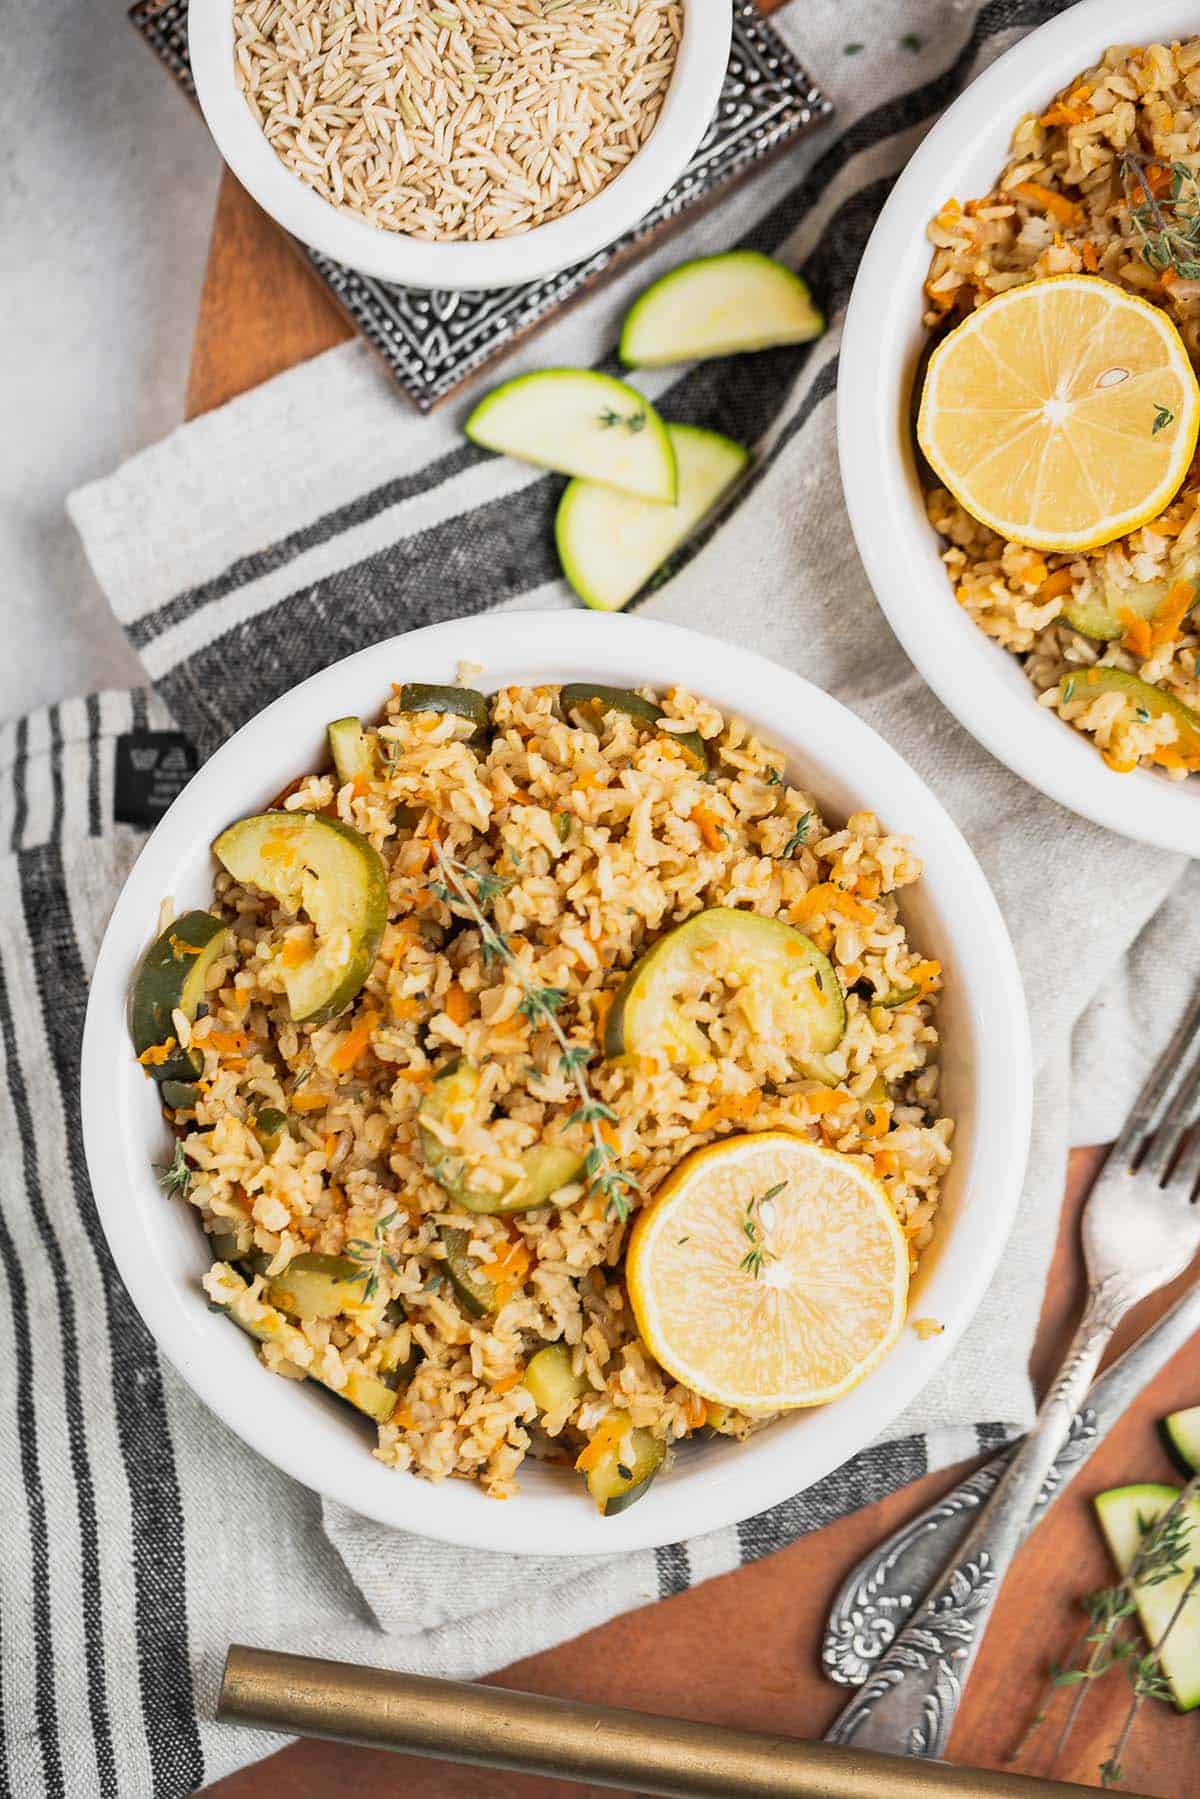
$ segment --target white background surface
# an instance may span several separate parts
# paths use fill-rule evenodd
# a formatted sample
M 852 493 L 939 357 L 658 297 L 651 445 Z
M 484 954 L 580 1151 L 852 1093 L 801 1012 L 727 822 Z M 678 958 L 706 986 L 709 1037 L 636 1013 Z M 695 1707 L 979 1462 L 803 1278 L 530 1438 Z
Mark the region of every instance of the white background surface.
M 189 354 L 216 191 L 218 159 L 199 120 L 126 20 L 124 0 L 0 0 L 0 91 L 4 112 L 5 168 L 0 193 L 0 621 L 0 720 L 65 695 L 138 680 L 138 665 L 104 602 L 63 508 L 66 492 L 172 428 L 181 420 Z

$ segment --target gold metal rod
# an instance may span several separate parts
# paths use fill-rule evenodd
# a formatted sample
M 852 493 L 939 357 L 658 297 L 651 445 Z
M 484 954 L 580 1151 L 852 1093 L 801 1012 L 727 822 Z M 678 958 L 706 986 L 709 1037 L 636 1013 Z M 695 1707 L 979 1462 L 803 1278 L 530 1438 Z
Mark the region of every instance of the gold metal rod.
M 234 1644 L 228 1654 L 216 1713 L 223 1721 L 295 1735 L 320 1737 L 496 1769 L 532 1773 L 680 1799 L 1079 1799 L 1079 1787 L 1012 1774 L 980 1771 L 783 1737 L 739 1731 L 475 1684 L 428 1678 Z

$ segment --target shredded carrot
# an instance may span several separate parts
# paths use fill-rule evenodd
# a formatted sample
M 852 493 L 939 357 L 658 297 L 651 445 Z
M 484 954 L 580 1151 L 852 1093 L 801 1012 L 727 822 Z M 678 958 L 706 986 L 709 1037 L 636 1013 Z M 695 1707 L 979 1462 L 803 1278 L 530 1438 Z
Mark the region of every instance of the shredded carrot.
M 821 1117 L 840 1110 L 853 1103 L 849 1095 L 839 1090 L 821 1088 L 804 1095 L 806 1107 L 811 1117 Z
M 1094 108 L 1085 102 L 1075 105 L 1056 101 L 1040 118 L 1039 123 L 1045 127 L 1078 125 L 1094 117 Z
M 708 1414 L 708 1403 L 700 1394 L 690 1393 L 688 1397 L 687 1408 L 687 1417 L 692 1428 L 699 1429 L 707 1422 Z
M 416 998 L 405 996 L 398 996 L 391 1001 L 391 1008 L 393 1019 L 398 1022 L 418 1017 L 421 1010 L 421 1004 Z
M 575 1462 L 575 1470 L 586 1473 L 592 1471 L 620 1441 L 627 1429 L 627 1420 L 616 1415 L 611 1415 L 599 1424 Z
M 714 851 L 721 849 L 726 839 L 726 833 L 723 829 L 718 815 L 702 804 L 698 804 L 690 814 L 690 820 L 698 826 L 705 847 Z
M 1165 515 L 1157 519 L 1151 521 L 1143 528 L 1155 536 L 1171 538 L 1180 534 L 1188 521 L 1182 518 L 1173 518 Z
M 1073 584 L 1073 577 L 1069 567 L 1063 567 L 1050 574 L 1039 585 L 1036 596 L 1039 602 L 1047 602 L 1070 591 Z
M 854 884 L 854 891 L 861 898 L 868 901 L 872 901 L 878 898 L 881 888 L 881 880 L 877 874 L 860 873 L 857 877 Z
M 454 1024 L 461 1026 L 465 1024 L 470 1016 L 471 1010 L 470 1002 L 464 990 L 458 982 L 453 982 L 447 990 L 443 1009 Z
M 322 1147 L 326 1157 L 331 1156 L 336 1147 L 337 1143 L 337 1137 L 335 1133 L 328 1133 L 323 1137 Z
M 871 1114 L 870 1118 L 865 1117 L 860 1132 L 861 1137 L 869 1139 L 886 1136 L 890 1127 L 890 1105 L 887 1101 L 879 1102 L 872 1101 L 866 1109 Z
M 833 909 L 846 918 L 855 922 L 866 924 L 874 922 L 876 915 L 873 908 L 856 900 L 853 896 L 835 888 L 835 897 L 832 902 Z
M 368 787 L 368 780 L 366 774 L 360 771 L 353 778 L 351 783 L 352 797 L 361 798 L 366 794 Z
M 612 990 L 605 990 L 593 995 L 593 1008 L 596 1024 L 597 1039 L 602 1039 L 604 1035 L 608 1018 L 616 993 Z
M 1080 246 L 1080 252 L 1084 267 L 1089 272 L 1096 273 L 1099 268 L 1099 256 L 1096 246 L 1089 240 L 1085 240 Z
M 353 1068 L 369 1048 L 371 1037 L 379 1021 L 379 1014 L 366 1010 L 356 1024 L 347 1032 L 330 1058 L 330 1067 L 337 1073 L 344 1073 Z
M 311 959 L 313 951 L 312 945 L 308 940 L 301 938 L 292 938 L 285 943 L 280 953 L 280 960 L 285 967 L 292 969 L 298 968 Z
M 201 946 L 188 943 L 179 938 L 172 932 L 168 937 L 168 941 L 171 947 L 173 958 L 177 960 L 196 956 L 201 953 Z
M 517 1370 L 492 1383 L 490 1390 L 493 1395 L 503 1395 L 515 1389 L 523 1381 L 523 1370 Z
M 1150 633 L 1151 646 L 1155 649 L 1163 647 L 1173 641 L 1190 610 L 1196 597 L 1196 589 L 1190 581 L 1183 580 L 1175 582 L 1167 593 L 1155 616 Z
M 1068 227 L 1077 223 L 1080 216 L 1079 207 L 1064 196 L 1038 183 L 1026 181 L 1017 184 L 1011 191 L 1016 197 L 1041 210 L 1048 213 Z
M 1182 755 L 1174 745 L 1168 744 L 1156 747 L 1151 753 L 1151 759 L 1161 766 L 1170 770 L 1185 768 L 1190 766 L 1189 760 Z
M 940 987 L 942 972 L 941 962 L 934 960 L 924 960 L 917 963 L 908 973 L 911 984 L 918 986 L 919 996 L 923 998 Z
M 294 1092 L 290 1100 L 290 1109 L 301 1113 L 323 1109 L 328 1103 L 329 1097 L 328 1093 L 319 1091 L 311 1091 L 307 1087 Z
M 214 1049 L 221 1057 L 242 1055 L 249 1047 L 251 1040 L 247 1033 L 239 1028 L 231 1031 L 210 1030 L 208 1034 L 203 1040 L 203 1046 Z
M 571 792 L 586 793 L 596 790 L 605 784 L 599 772 L 585 768 L 576 778 L 572 785 Z
M 704 1112 L 697 1121 L 697 1129 L 708 1130 L 721 1123 L 732 1120 L 743 1123 L 748 1122 L 754 1115 L 763 1100 L 760 1089 L 752 1089 L 745 1093 L 724 1096 Z
M 1118 608 L 1117 616 L 1120 622 L 1125 628 L 1122 640 L 1123 646 L 1143 661 L 1151 654 L 1152 643 L 1150 625 L 1148 620 L 1127 607 Z
M 872 1160 L 875 1173 L 880 1179 L 895 1175 L 899 1170 L 899 1158 L 895 1151 L 884 1149 L 874 1152 Z
M 1129 759 L 1124 759 L 1104 749 L 1101 753 L 1107 766 L 1115 772 L 1122 773 L 1132 772 L 1137 767 L 1137 758 Z
M 398 1078 L 410 1083 L 428 1086 L 432 1084 L 432 1073 L 429 1069 L 413 1068 L 409 1068 L 396 1071 Z
M 138 1062 L 146 1067 L 155 1067 L 160 1066 L 167 1061 L 178 1046 L 176 1037 L 170 1036 L 162 1043 L 150 1046 L 137 1057 Z
M 416 1420 L 411 1408 L 405 1403 L 398 1403 L 388 1421 L 405 1429 L 410 1429 L 414 1427 Z
M 817 883 L 805 893 L 790 907 L 789 916 L 795 922 L 806 922 L 829 908 L 837 891 L 830 882 Z

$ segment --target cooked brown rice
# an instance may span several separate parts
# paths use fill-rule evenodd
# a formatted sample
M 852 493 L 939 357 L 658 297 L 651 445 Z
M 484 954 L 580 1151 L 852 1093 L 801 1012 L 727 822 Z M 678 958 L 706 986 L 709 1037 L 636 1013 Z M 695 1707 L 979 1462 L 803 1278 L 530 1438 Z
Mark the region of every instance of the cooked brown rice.
M 1159 198 L 1172 205 L 1173 182 L 1180 187 L 1185 218 L 1200 192 L 1200 37 L 1167 46 L 1115 47 L 1064 87 L 1040 115 L 1026 115 L 1015 128 L 1012 157 L 992 190 L 980 200 L 948 200 L 928 229 L 935 248 L 926 285 L 928 326 L 939 332 L 996 294 L 1038 277 L 1081 272 L 1100 275 L 1164 306 L 1178 327 L 1194 364 L 1200 358 L 1200 263 L 1187 275 L 1160 266 L 1136 215 L 1144 198 L 1134 154 Z M 1062 610 L 1139 582 L 1195 580 L 1200 572 L 1200 467 L 1194 462 L 1179 493 L 1158 519 L 1118 541 L 1083 555 L 1046 555 L 1001 538 L 969 516 L 944 488 L 934 485 L 927 494 L 928 517 L 947 544 L 943 558 L 960 604 L 987 634 L 1020 657 L 1042 703 L 1091 736 L 1111 767 L 1122 772 L 1154 764 L 1180 780 L 1200 765 L 1194 755 L 1181 752 L 1177 725 L 1170 716 L 1152 717 L 1120 691 L 1090 696 L 1084 682 L 1059 688 L 1063 677 L 1096 665 L 1127 670 L 1200 711 L 1199 634 L 1196 611 L 1169 631 L 1131 620 L 1124 637 L 1106 641 L 1073 630 Z
M 173 1114 L 203 1227 L 238 1244 L 203 1279 L 209 1297 L 248 1323 L 261 1316 L 264 1281 L 304 1250 L 343 1255 L 351 1243 L 380 1243 L 377 1295 L 353 1316 L 297 1324 L 286 1346 L 263 1344 L 266 1366 L 342 1390 L 355 1371 L 370 1375 L 397 1331 L 422 1357 L 374 1451 L 386 1463 L 434 1478 L 463 1475 L 506 1497 L 525 1454 L 566 1461 L 615 1406 L 667 1444 L 691 1435 L 707 1418 L 706 1402 L 665 1375 L 638 1339 L 621 1273 L 626 1228 L 582 1180 L 539 1209 L 492 1217 L 456 1209 L 422 1157 L 416 1113 L 438 1070 L 462 1055 L 484 1070 L 490 1122 L 478 1126 L 471 1154 L 504 1162 L 555 1129 L 561 1140 L 587 1142 L 584 1125 L 562 1128 L 578 1101 L 548 1029 L 521 1012 L 529 986 L 558 990 L 561 1029 L 587 1052 L 587 1083 L 615 1118 L 604 1130 L 620 1166 L 636 1181 L 635 1210 L 688 1151 L 732 1133 L 781 1128 L 834 1147 L 876 1172 L 917 1256 L 930 1237 L 953 1126 L 938 1114 L 937 965 L 909 947 L 897 896 L 922 873 L 914 851 L 865 810 L 831 827 L 773 750 L 742 723 L 680 688 L 659 697 L 666 717 L 656 731 L 615 710 L 586 725 L 549 685 L 495 693 L 487 747 L 472 747 L 470 722 L 447 714 L 405 713 L 394 696 L 379 725 L 372 771 L 340 787 L 331 773 L 302 778 L 283 803 L 289 811 L 327 812 L 370 839 L 389 869 L 388 920 L 374 969 L 348 1013 L 318 1027 L 293 1024 L 282 989 L 280 957 L 309 927 L 261 893 L 216 876 L 214 910 L 230 922 L 233 942 L 209 971 L 205 1011 L 189 1031 L 205 1062 L 195 1105 Z M 830 957 L 846 995 L 847 1029 L 829 1061 L 833 1086 L 799 1074 L 761 1027 L 753 984 L 705 987 L 683 1002 L 712 1044 L 711 1059 L 691 1070 L 659 1058 L 605 1060 L 598 1047 L 616 987 L 650 941 L 698 910 L 718 904 L 791 920 Z M 438 876 L 438 853 L 504 882 L 488 904 L 521 969 L 485 954 L 479 929 Z M 562 1339 L 587 1390 L 566 1412 L 540 1418 L 520 1377 L 533 1350 Z M 447 1279 L 441 1228 L 458 1225 L 502 1301 L 492 1318 L 467 1317 Z M 289 1115 L 277 1144 L 265 1149 L 253 1125 L 264 1106 Z M 703 776 L 676 741 L 688 729 L 705 738 L 713 768 Z M 756 1421 L 733 1414 L 720 1427 L 742 1437 Z
M 671 77 L 684 25 L 681 0 L 437 0 L 233 0 L 237 81 L 279 158 L 325 199 L 382 229 L 431 240 L 484 240 L 518 234 L 573 210 L 602 190 L 632 158 L 654 128 Z

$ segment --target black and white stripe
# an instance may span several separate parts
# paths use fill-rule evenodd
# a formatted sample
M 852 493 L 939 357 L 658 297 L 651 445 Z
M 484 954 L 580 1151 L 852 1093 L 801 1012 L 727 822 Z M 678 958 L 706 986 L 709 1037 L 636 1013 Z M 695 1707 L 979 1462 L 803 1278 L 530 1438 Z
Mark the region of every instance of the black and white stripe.
M 207 1716 L 219 1653 L 237 1629 L 302 1630 L 312 1647 L 373 1660 L 387 1655 L 338 1563 L 322 1560 L 314 1503 L 234 1444 L 165 1371 L 108 1258 L 83 1166 L 78 1121 L 78 1060 L 87 976 L 110 903 L 138 845 L 134 833 L 112 825 L 114 738 L 128 729 L 183 727 L 207 754 L 248 716 L 321 665 L 399 630 L 505 605 L 566 603 L 551 545 L 556 479 L 482 454 L 431 419 L 389 467 L 377 445 L 360 491 L 343 479 L 335 504 L 291 503 L 291 467 L 254 466 L 272 524 L 261 542 L 249 529 L 217 563 L 200 554 L 170 587 L 169 527 L 146 511 L 153 470 L 141 474 L 136 522 L 153 578 L 111 582 L 113 601 L 158 690 L 71 700 L 0 728 L 0 1330 L 0 1366 L 0 1466 L 7 1541 L 0 1559 L 0 1790 L 27 1795 L 183 1795 L 251 1751 L 219 1732 Z M 650 376 L 645 390 L 675 418 L 710 425 L 756 447 L 759 490 L 805 463 L 837 380 L 838 323 L 863 246 L 893 180 L 925 128 L 999 40 L 1058 11 L 1052 0 L 990 0 L 970 23 L 953 7 L 942 9 L 949 60 L 933 77 L 881 98 L 819 149 L 800 156 L 793 184 L 774 176 L 770 202 L 740 232 L 746 245 L 784 252 L 804 269 L 834 328 L 814 346 Z M 873 1449 L 794 1500 L 740 1526 L 588 1574 L 589 1611 L 572 1614 L 575 1628 L 729 1570 L 1004 1434 L 1004 1426 L 981 1425 L 958 1433 L 925 1433 Z M 106 483 L 72 503 L 99 572 L 106 576 L 122 493 Z M 211 504 L 204 482 L 222 461 L 224 425 L 213 418 L 190 429 L 187 468 L 196 509 Z M 470 1672 L 471 1653 L 432 1632 L 395 1652 L 407 1665 Z M 215 1605 L 207 1576 L 227 1552 L 272 1572 L 257 1595 L 229 1581 Z M 487 1624 L 488 1666 L 540 1645 L 536 1636 L 515 1642 Z M 269 444 L 270 394 L 247 401 L 261 443 Z M 261 1518 L 275 1516 L 283 1550 L 262 1544 Z M 303 1592 L 289 1578 L 301 1540 L 307 1543 Z M 366 432 L 386 432 L 390 415 L 377 399 Z M 327 375 L 314 368 L 310 384 L 328 400 Z M 351 1574 L 354 1547 L 338 1543 Z

